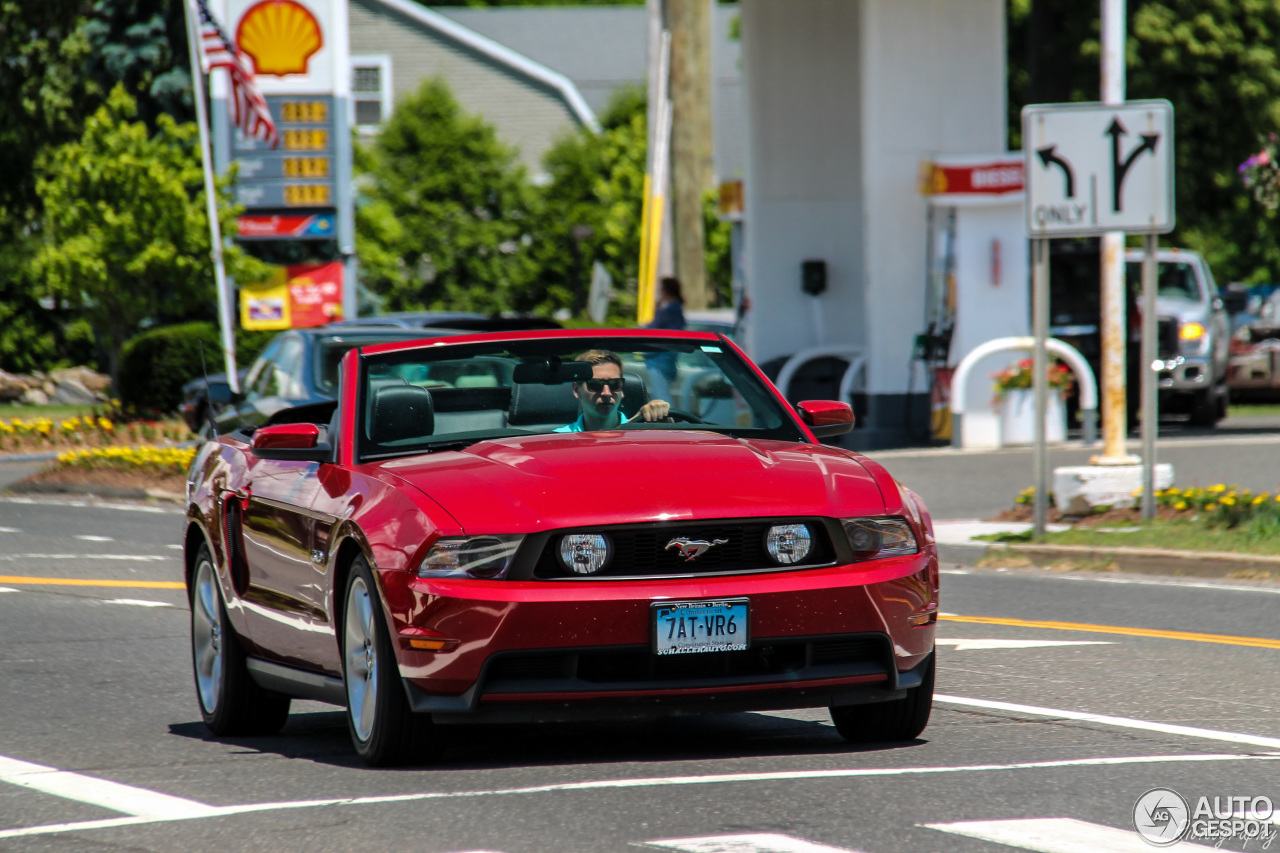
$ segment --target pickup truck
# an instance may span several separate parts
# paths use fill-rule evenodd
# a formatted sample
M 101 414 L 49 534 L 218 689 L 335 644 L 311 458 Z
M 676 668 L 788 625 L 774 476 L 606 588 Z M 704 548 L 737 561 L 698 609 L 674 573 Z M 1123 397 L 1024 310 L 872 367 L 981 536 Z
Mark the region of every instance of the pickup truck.
M 1158 329 L 1157 352 L 1160 415 L 1187 415 L 1194 426 L 1212 426 L 1227 415 L 1229 396 L 1227 381 L 1230 358 L 1230 322 L 1211 270 L 1202 256 L 1194 251 L 1172 248 L 1158 251 L 1157 294 Z M 1051 250 L 1050 334 L 1078 348 L 1101 379 L 1101 358 L 1099 304 L 1100 260 L 1096 241 L 1082 241 Z M 1128 307 L 1127 400 L 1132 423 L 1140 401 L 1141 337 L 1141 250 L 1127 250 L 1125 256 Z

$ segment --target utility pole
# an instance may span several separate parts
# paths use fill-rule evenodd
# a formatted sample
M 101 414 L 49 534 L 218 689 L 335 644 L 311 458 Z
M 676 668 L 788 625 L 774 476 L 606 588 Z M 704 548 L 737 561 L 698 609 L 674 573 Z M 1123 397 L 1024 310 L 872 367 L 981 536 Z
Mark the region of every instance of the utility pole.
M 1132 465 L 1140 461 L 1127 453 L 1125 441 L 1128 429 L 1126 396 L 1127 350 L 1127 313 L 1123 232 L 1108 232 L 1101 237 L 1101 311 L 1103 418 L 1103 452 L 1090 461 L 1099 465 Z M 1126 39 L 1126 0 L 1101 0 L 1101 101 L 1111 106 L 1123 104 L 1126 98 L 1125 43 Z
M 710 40 L 713 0 L 666 0 L 666 16 L 671 35 L 670 91 L 673 108 L 673 125 L 671 149 L 675 271 L 681 282 L 686 306 L 693 309 L 706 308 L 710 302 L 704 257 L 703 196 L 713 185 Z

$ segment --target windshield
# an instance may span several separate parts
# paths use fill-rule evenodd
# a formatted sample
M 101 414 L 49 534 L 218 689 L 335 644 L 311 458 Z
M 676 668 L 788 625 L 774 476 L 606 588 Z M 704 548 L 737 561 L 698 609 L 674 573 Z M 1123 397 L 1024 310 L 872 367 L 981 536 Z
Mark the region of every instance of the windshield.
M 597 339 L 565 338 L 423 347 L 409 351 L 365 356 L 363 361 L 358 452 L 362 460 L 464 447 L 477 441 L 510 436 L 613 430 L 704 430 L 745 437 L 801 441 L 806 439 L 771 391 L 736 353 L 719 341 L 614 337 Z
M 1157 295 L 1161 298 L 1171 298 L 1195 301 L 1201 301 L 1201 293 L 1199 284 L 1196 278 L 1195 271 L 1190 263 L 1162 261 L 1158 263 L 1157 282 Z M 1131 292 L 1141 293 L 1141 262 L 1129 261 L 1126 265 L 1126 273 L 1128 286 Z
M 336 396 L 340 366 L 343 356 L 351 349 L 358 346 L 363 347 L 403 340 L 413 336 L 404 334 L 403 330 L 396 329 L 386 336 L 362 334 L 325 337 L 320 339 L 316 348 L 316 374 L 318 387 L 326 394 Z M 432 335 L 445 334 L 437 330 L 433 330 Z

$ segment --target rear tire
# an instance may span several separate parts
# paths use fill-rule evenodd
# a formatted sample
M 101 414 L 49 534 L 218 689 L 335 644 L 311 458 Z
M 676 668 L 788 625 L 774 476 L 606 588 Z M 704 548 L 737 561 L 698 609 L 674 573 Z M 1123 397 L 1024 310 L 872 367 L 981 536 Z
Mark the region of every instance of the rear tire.
M 342 638 L 343 670 L 347 700 L 347 719 L 353 744 L 361 759 L 371 766 L 389 766 L 429 762 L 440 756 L 441 744 L 429 716 L 416 714 L 410 709 L 387 626 L 383 618 L 378 589 L 368 562 L 360 555 L 352 565 L 344 599 Z
M 253 679 L 247 668 L 245 653 L 226 612 L 208 544 L 203 544 L 197 553 L 195 574 L 191 590 L 191 632 L 193 665 L 197 696 L 205 724 L 216 737 L 274 734 L 287 722 L 291 701 L 289 696 L 262 688 Z
M 909 691 L 906 697 L 888 702 L 830 707 L 832 722 L 841 736 L 850 743 L 862 743 L 908 741 L 917 738 L 927 725 L 931 712 L 934 690 L 935 653 L 928 659 L 922 683 Z

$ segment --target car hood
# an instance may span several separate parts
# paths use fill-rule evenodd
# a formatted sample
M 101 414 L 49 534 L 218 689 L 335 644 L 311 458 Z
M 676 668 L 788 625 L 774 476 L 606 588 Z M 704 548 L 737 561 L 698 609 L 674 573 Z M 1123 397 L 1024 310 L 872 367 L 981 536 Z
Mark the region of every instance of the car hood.
M 742 440 L 713 432 L 681 431 L 608 431 L 506 438 L 481 442 L 461 452 L 447 452 L 386 462 L 377 467 L 421 490 L 446 509 L 468 533 L 523 533 L 563 527 L 636 522 L 780 515 L 847 516 L 884 513 L 886 504 L 874 477 L 853 456 L 832 447 L 775 441 Z

